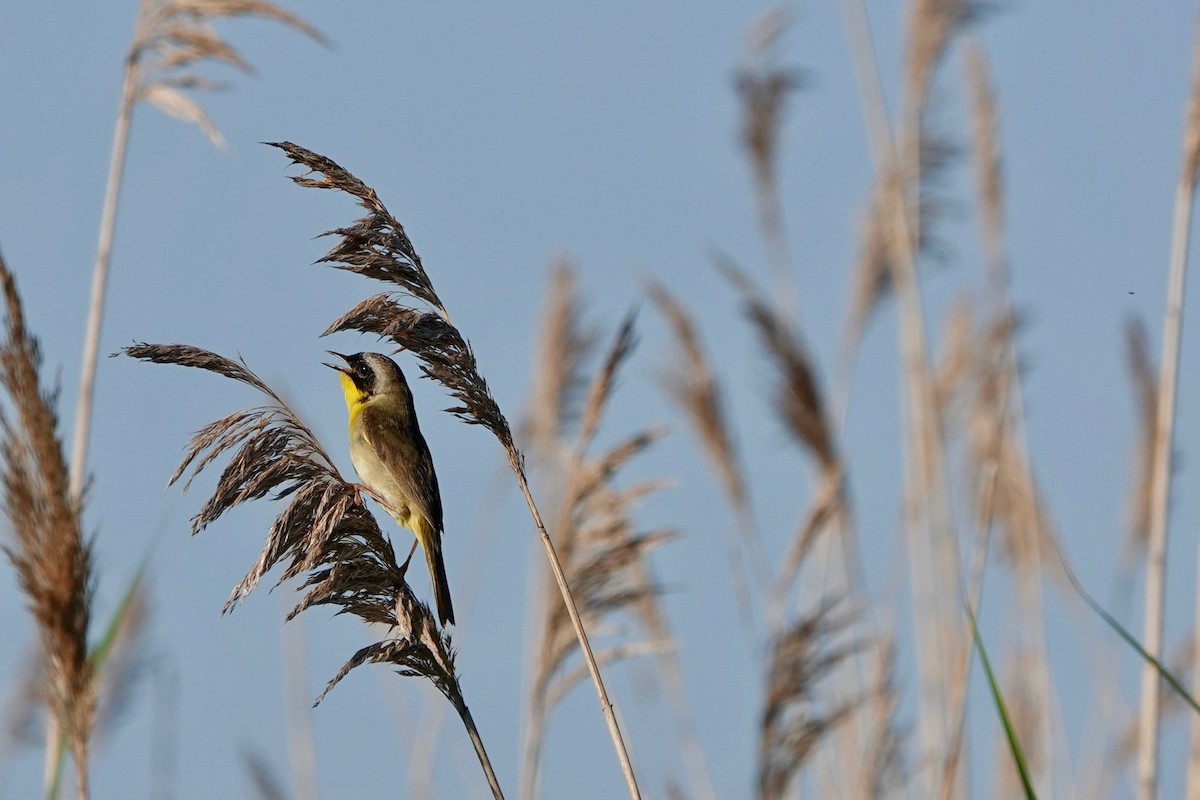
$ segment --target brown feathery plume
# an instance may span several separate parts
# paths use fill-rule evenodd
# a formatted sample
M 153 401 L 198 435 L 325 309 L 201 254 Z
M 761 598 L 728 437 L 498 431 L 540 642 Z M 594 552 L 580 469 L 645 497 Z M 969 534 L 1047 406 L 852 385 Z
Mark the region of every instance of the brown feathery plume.
M 533 447 L 542 459 L 551 460 L 558 456 L 554 451 L 563 437 L 563 431 L 579 421 L 581 393 L 585 383 L 579 370 L 596 341 L 593 334 L 581 328 L 582 307 L 576 291 L 577 271 L 565 258 L 553 267 L 539 334 L 531 406 L 524 428 Z
M 742 142 L 752 167 L 760 221 L 777 296 L 785 313 L 796 313 L 797 298 L 778 188 L 778 141 L 788 97 L 803 85 L 803 76 L 798 70 L 781 68 L 773 63 L 779 39 L 788 22 L 786 12 L 775 6 L 760 15 L 751 28 L 748 65 L 738 72 L 736 83 L 742 111 Z
M 893 249 L 889 202 L 899 193 L 916 192 L 919 224 L 916 239 L 917 253 L 935 259 L 944 259 L 948 247 L 937 237 L 935 223 L 951 204 L 942 194 L 943 181 L 960 153 L 957 147 L 928 129 L 922 128 L 920 145 L 921 175 L 914 191 L 892 171 L 879 176 L 861 223 L 854 272 L 854 281 L 840 345 L 841 372 L 843 384 L 847 381 L 860 341 L 877 307 L 895 290 L 895 272 L 899 267 Z
M 142 101 L 177 119 L 196 125 L 217 147 L 224 147 L 224 138 L 200 106 L 187 92 L 223 89 L 223 85 L 205 77 L 196 69 L 209 64 L 224 64 L 244 72 L 253 72 L 253 66 L 213 30 L 212 23 L 226 18 L 247 17 L 271 20 L 289 27 L 321 43 L 326 43 L 322 34 L 299 17 L 266 0 L 141 0 L 132 43 L 124 61 L 124 76 L 105 191 L 84 345 L 72 451 L 71 493 L 78 499 L 82 493 L 87 457 L 95 377 L 109 266 L 131 121 L 135 107 Z
M 683 410 L 704 450 L 733 511 L 737 530 L 742 540 L 741 548 L 732 531 L 727 529 L 726 548 L 732 584 L 738 601 L 740 615 L 747 634 L 753 630 L 754 608 L 765 599 L 750 591 L 750 586 L 768 587 L 771 583 L 771 574 L 761 537 L 756 525 L 743 470 L 725 414 L 721 392 L 693 321 L 681 304 L 659 284 L 651 282 L 647 288 L 648 295 L 670 326 L 679 354 L 664 371 L 663 387 L 670 398 Z M 747 575 L 747 560 L 752 567 Z
M 12 565 L 38 629 L 46 668 L 45 693 L 54 724 L 47 741 L 48 779 L 57 780 L 57 765 L 49 767 L 50 760 L 57 760 L 58 736 L 69 745 L 75 763 L 79 798 L 89 797 L 88 756 L 95 715 L 95 687 L 87 640 L 92 610 L 94 578 L 91 546 L 82 535 L 79 501 L 70 494 L 68 469 L 59 437 L 56 412 L 57 390 L 42 388 L 40 345 L 27 328 L 14 277 L 0 257 L 0 284 L 6 311 L 3 340 L 0 344 L 0 382 L 9 400 L 9 408 L 0 414 L 0 482 L 3 486 L 3 511 L 11 526 L 11 543 L 2 547 Z
M 632 800 L 641 797 L 614 710 L 561 562 L 528 485 L 523 456 L 516 445 L 509 426 L 478 369 L 472 349 L 450 319 L 403 227 L 379 200 L 374 190 L 330 159 L 288 142 L 268 143 L 284 151 L 293 163 L 307 167 L 309 174 L 291 178 L 302 187 L 338 190 L 356 197 L 369 214 L 351 226 L 326 232 L 342 238 L 320 262 L 402 287 L 404 293 L 386 292 L 367 299 L 335 321 L 325 333 L 352 329 L 386 338 L 417 356 L 424 374 L 441 384 L 461 405 L 446 410 L 468 424 L 479 424 L 490 430 L 500 443 L 532 517 L 589 672 Z M 407 294 L 435 309 L 435 313 L 412 308 L 399 301 Z
M 631 313 L 623 322 L 589 386 L 574 442 L 555 448 L 563 456 L 556 462 L 563 475 L 563 488 L 554 517 L 553 538 L 585 624 L 593 632 L 623 612 L 639 616 L 647 628 L 647 642 L 620 641 L 597 651 L 597 659 L 605 665 L 634 656 L 652 654 L 673 646 L 667 639 L 665 622 L 655 603 L 657 592 L 646 567 L 647 553 L 671 535 L 668 531 L 639 532 L 632 521 L 632 508 L 640 499 L 662 487 L 660 482 L 641 482 L 620 490 L 613 486 L 614 477 L 625 464 L 659 439 L 664 431 L 653 429 L 637 433 L 594 458 L 586 454 L 606 409 L 620 369 L 634 348 L 633 317 Z M 537 797 L 538 768 L 546 724 L 557 703 L 586 675 L 582 668 L 569 668 L 570 657 L 579 649 L 567 611 L 554 587 L 547 585 L 541 603 L 534 642 L 535 652 L 523 749 L 521 797 Z
M 786 555 L 773 592 L 771 617 L 773 626 L 781 625 L 783 607 L 802 565 L 823 532 L 837 528 L 847 533 L 838 544 L 842 547 L 844 573 L 848 584 L 857 585 L 861 573 L 844 495 L 843 466 L 835 445 L 835 437 L 814 368 L 805 345 L 790 323 L 769 305 L 747 276 L 728 260 L 722 260 L 719 267 L 742 296 L 745 313 L 758 334 L 764 348 L 778 372 L 773 404 L 788 433 L 813 459 L 818 467 L 819 479 L 811 505 Z
M 808 759 L 823 740 L 854 712 L 856 703 L 847 702 L 828 707 L 821 700 L 823 694 L 818 688 L 818 683 L 858 650 L 858 644 L 833 643 L 853 620 L 838 600 L 824 602 L 812 612 L 793 623 L 772 642 L 764 706 L 760 722 L 758 784 L 758 800 L 781 800 L 787 796 Z
M 316 704 L 354 668 L 367 663 L 392 664 L 400 675 L 427 678 L 453 706 L 464 723 L 495 798 L 503 796 L 457 680 L 449 637 L 438 628 L 427 607 L 412 593 L 397 562 L 392 542 L 381 530 L 355 487 L 346 483 L 317 439 L 280 397 L 244 364 L 193 346 L 138 344 L 123 349 L 123 354 L 142 360 L 204 369 L 251 386 L 267 396 L 267 404 L 231 414 L 197 431 L 188 445 L 185 457 L 168 483 L 175 484 L 190 469 L 193 478 L 223 454 L 231 454 L 211 496 L 191 522 L 195 534 L 243 502 L 270 496 L 288 502 L 268 531 L 266 545 L 258 561 L 233 590 L 225 611 L 237 604 L 277 565 L 283 568 L 276 585 L 303 574 L 303 596 L 288 616 L 289 620 L 310 607 L 330 604 L 369 623 L 385 624 L 395 631 L 391 637 L 358 650 L 328 683 Z
M 1154 433 L 1156 428 L 1157 390 L 1156 371 L 1149 353 L 1146 329 L 1140 320 L 1130 319 L 1126 326 L 1127 362 L 1136 405 L 1138 438 L 1128 519 L 1127 562 L 1131 564 L 1139 560 L 1146 551 L 1150 517 L 1151 497 L 1151 466 L 1153 462 Z

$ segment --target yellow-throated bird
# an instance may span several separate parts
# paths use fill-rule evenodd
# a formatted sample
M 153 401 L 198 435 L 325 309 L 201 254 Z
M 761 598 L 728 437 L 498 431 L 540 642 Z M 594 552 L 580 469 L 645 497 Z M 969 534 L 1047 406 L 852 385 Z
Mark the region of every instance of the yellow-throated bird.
M 390 357 L 377 353 L 360 353 L 348 356 L 329 351 L 346 365 L 325 364 L 339 371 L 349 413 L 350 454 L 353 465 L 364 485 L 398 523 L 413 532 L 424 551 L 441 624 L 454 623 L 453 609 L 441 549 L 443 512 L 437 479 L 429 449 L 420 431 L 411 391 L 400 368 Z

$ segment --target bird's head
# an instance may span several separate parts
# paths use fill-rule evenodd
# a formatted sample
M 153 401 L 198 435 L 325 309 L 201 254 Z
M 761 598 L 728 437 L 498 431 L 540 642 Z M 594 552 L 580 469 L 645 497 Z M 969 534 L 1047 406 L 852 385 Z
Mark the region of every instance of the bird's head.
M 396 397 L 402 400 L 407 398 L 411 406 L 411 393 L 400 367 L 389 356 L 371 352 L 348 355 L 327 351 L 332 355 L 342 360 L 344 364 L 325 364 L 339 372 L 348 407 L 352 409 L 374 398 Z

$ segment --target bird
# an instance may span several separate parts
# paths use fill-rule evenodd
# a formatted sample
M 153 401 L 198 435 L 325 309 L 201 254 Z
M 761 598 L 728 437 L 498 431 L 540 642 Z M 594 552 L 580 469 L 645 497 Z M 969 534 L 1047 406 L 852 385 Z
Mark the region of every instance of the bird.
M 327 351 L 345 364 L 324 364 L 339 372 L 349 416 L 349 442 L 351 461 L 363 484 L 357 485 L 378 501 L 399 524 L 413 533 L 416 540 L 402 569 L 406 569 L 418 543 L 424 549 L 440 624 L 454 624 L 454 614 L 442 552 L 443 512 L 438 482 L 431 454 L 419 427 L 412 393 L 401 369 L 391 357 L 378 353 L 367 352 L 350 355 Z

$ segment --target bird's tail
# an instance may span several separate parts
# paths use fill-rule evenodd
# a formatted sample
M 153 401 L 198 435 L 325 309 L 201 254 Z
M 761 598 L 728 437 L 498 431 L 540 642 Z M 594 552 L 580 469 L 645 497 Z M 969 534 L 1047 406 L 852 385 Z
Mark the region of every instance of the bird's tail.
M 451 597 L 441 549 L 441 535 L 424 529 L 418 537 L 425 554 L 440 623 L 443 625 L 455 623 Z

